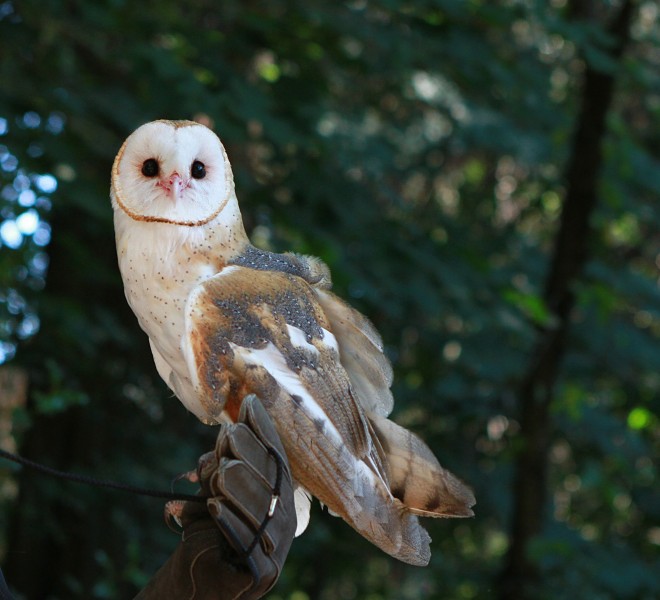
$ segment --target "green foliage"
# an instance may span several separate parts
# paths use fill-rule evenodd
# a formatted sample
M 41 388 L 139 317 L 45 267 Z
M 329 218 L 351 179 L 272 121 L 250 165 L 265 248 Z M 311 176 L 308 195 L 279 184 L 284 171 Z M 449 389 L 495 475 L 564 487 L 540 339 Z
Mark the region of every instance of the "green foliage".
M 538 598 L 648 598 L 660 596 L 658 548 L 660 538 L 657 458 L 660 404 L 660 307 L 657 280 L 660 168 L 657 53 L 658 13 L 653 1 L 638 2 L 631 44 L 620 64 L 610 59 L 606 2 L 589 22 L 576 20 L 564 2 L 309 2 L 166 2 L 10 0 L 0 4 L 0 227 L 34 210 L 38 225 L 23 216 L 21 239 L 0 232 L 0 358 L 28 369 L 31 387 L 21 451 L 48 464 L 161 488 L 211 446 L 212 434 L 187 415 L 156 375 L 147 343 L 125 303 L 116 264 L 108 191 L 111 162 L 124 137 L 135 127 L 154 118 L 205 118 L 227 145 L 246 222 L 255 242 L 266 248 L 318 254 L 331 266 L 336 290 L 375 321 L 395 366 L 395 418 L 424 437 L 445 465 L 476 487 L 477 517 L 469 522 L 430 522 L 434 556 L 428 570 L 396 564 L 316 507 L 308 532 L 296 541 L 273 599 L 336 598 L 492 598 L 509 540 L 513 461 L 520 444 L 515 392 L 530 367 L 538 328 L 555 326 L 555 317 L 543 299 L 543 287 L 564 193 L 563 167 L 570 150 L 585 63 L 617 77 L 616 99 L 610 113 L 587 271 L 575 287 L 577 303 L 552 409 L 548 512 L 543 533 L 528 550 L 543 575 Z M 177 541 L 162 525 L 159 504 L 23 474 L 19 501 L 11 505 L 10 576 L 30 598 L 129 598 L 159 566 Z M 28 554 L 14 554 L 32 539 L 44 540 Z

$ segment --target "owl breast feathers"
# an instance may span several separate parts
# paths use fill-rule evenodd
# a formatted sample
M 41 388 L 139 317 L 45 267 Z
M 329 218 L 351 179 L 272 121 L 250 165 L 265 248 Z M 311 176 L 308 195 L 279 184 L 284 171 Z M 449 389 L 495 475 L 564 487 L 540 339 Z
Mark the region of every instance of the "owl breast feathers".
M 159 121 L 142 126 L 127 139 L 113 165 L 112 195 L 119 262 L 127 299 L 149 339 L 159 373 L 185 406 L 208 424 L 237 418 L 242 399 L 251 392 L 259 396 L 274 422 L 288 456 L 297 485 L 298 534 L 308 524 L 309 492 L 379 548 L 408 564 L 426 565 L 430 558 L 430 539 L 417 517 L 470 517 L 475 500 L 471 490 L 438 463 L 432 452 L 418 437 L 386 418 L 394 406 L 391 392 L 392 372 L 377 331 L 369 321 L 331 292 L 330 273 L 319 258 L 265 252 L 251 246 L 245 233 L 234 190 L 231 168 L 222 144 L 209 129 L 191 122 Z

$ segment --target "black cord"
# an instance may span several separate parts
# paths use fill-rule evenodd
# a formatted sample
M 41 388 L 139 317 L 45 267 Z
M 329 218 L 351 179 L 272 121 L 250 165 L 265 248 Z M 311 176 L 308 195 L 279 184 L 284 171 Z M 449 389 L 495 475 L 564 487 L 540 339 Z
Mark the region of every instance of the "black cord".
M 51 476 L 70 481 L 134 494 L 170 500 L 181 500 L 199 502 L 206 502 L 207 498 L 203 496 L 170 492 L 166 492 L 139 487 L 112 481 L 104 480 L 89 476 L 61 471 L 22 457 L 4 450 L 0 448 L 0 457 Z
M 284 467 L 284 462 L 278 451 L 272 447 L 268 447 L 267 449 L 269 453 L 275 460 L 277 468 L 276 480 L 271 499 L 271 506 L 262 521 L 258 529 L 252 542 L 246 551 L 246 555 L 249 556 L 259 542 L 273 514 L 271 507 L 274 507 L 272 503 L 279 500 Z

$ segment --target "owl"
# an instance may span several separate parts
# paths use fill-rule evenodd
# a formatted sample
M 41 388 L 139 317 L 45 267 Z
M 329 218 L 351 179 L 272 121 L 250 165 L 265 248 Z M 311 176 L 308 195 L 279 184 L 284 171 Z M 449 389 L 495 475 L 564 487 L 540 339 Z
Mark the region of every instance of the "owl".
M 289 459 L 296 486 L 297 535 L 307 526 L 311 494 L 373 544 L 397 559 L 413 565 L 426 565 L 430 558 L 430 538 L 418 517 L 470 517 L 475 500 L 470 489 L 441 465 L 421 439 L 387 418 L 393 407 L 391 365 L 384 354 L 382 339 L 369 320 L 331 292 L 331 273 L 320 259 L 291 253 L 277 254 L 255 248 L 246 235 L 235 191 L 231 165 L 221 141 L 211 130 L 196 122 L 161 120 L 142 125 L 125 140 L 112 166 L 111 191 L 118 258 L 126 298 L 148 338 L 157 371 L 184 406 L 207 425 L 235 421 L 244 397 L 252 392 L 261 399 L 275 425 Z

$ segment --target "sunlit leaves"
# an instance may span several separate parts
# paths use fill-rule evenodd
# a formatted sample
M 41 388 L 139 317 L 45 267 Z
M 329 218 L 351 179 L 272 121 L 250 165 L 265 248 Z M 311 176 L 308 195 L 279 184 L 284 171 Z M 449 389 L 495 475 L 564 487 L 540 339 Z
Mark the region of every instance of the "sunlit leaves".
M 43 288 L 49 257 L 41 250 L 49 244 L 51 235 L 50 226 L 45 218 L 51 207 L 50 195 L 57 191 L 57 179 L 49 173 L 41 174 L 30 172 L 21 167 L 17 156 L 3 142 L 0 146 L 0 266 L 0 317 L 2 324 L 0 331 L 0 363 L 14 356 L 16 340 L 25 340 L 38 332 L 40 320 L 32 301 L 33 293 Z M 60 133 L 63 119 L 54 112 L 43 122 L 39 114 L 30 110 L 16 120 L 15 129 L 35 130 L 41 127 L 51 133 Z M 0 126 L 2 141 L 8 144 L 12 138 L 9 120 L 3 118 Z M 41 154 L 33 151 L 33 157 Z
M 649 410 L 643 407 L 635 407 L 628 415 L 627 421 L 629 427 L 636 430 L 645 429 L 650 426 L 654 421 L 654 416 Z
M 552 315 L 546 306 L 542 298 L 536 294 L 520 292 L 511 288 L 503 293 L 503 298 L 516 307 L 527 316 L 536 324 L 544 326 L 551 326 L 554 320 Z

